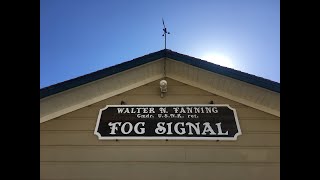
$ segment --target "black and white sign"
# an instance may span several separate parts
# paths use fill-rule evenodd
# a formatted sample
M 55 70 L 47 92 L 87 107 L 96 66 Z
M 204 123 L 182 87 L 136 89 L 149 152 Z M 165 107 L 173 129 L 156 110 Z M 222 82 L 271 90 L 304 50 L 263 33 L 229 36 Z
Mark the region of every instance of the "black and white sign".
M 106 107 L 100 110 L 94 134 L 98 136 L 100 140 L 121 139 L 169 139 L 192 140 L 236 140 L 241 133 L 236 111 L 228 105 L 107 105 Z

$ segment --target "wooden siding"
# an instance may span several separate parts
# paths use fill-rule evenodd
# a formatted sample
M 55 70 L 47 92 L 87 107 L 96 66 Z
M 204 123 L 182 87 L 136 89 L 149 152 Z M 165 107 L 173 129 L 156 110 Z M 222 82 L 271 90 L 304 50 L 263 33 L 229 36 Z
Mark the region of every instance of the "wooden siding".
M 200 68 L 170 59 L 168 59 L 167 64 L 167 76 L 178 81 L 183 82 L 190 85 L 190 86 L 201 87 L 201 89 L 206 90 L 212 93 L 215 93 L 221 96 L 235 101 L 240 102 L 249 106 L 280 117 L 280 94 L 248 83 L 215 73 L 210 72 Z
M 117 179 L 218 179 L 226 180 L 237 179 L 261 179 L 280 179 L 280 118 L 247 106 L 171 79 L 167 78 L 168 84 L 168 92 L 164 98 L 160 98 L 159 87 L 159 80 L 123 93 L 40 124 L 40 179 L 84 179 L 88 180 Z M 153 140 L 123 140 L 115 141 L 99 140 L 93 133 L 99 110 L 109 104 L 119 104 L 122 100 L 129 104 L 208 104 L 211 100 L 218 104 L 227 104 L 236 109 L 241 129 L 243 134 L 239 136 L 237 141 L 221 141 Z
M 127 91 L 141 86 L 154 81 L 162 77 L 163 62 L 161 59 L 156 61 L 139 66 L 95 81 L 85 84 L 81 86 L 70 89 L 61 93 L 58 93 L 48 97 L 40 99 L 40 123 L 57 117 L 73 111 L 77 110 L 86 106 L 114 96 Z
M 248 180 L 252 179 L 257 180 L 272 180 L 279 179 L 280 169 L 279 164 L 270 164 L 252 163 L 248 164 L 228 163 L 168 163 L 150 162 L 152 163 L 144 162 L 122 162 L 118 163 L 114 162 L 42 162 L 41 165 L 41 171 L 40 175 L 43 180 L 61 179 L 74 180 L 108 180 L 131 179 L 146 180 L 189 179 L 214 180 L 212 179 L 225 180 L 235 180 L 244 179 Z

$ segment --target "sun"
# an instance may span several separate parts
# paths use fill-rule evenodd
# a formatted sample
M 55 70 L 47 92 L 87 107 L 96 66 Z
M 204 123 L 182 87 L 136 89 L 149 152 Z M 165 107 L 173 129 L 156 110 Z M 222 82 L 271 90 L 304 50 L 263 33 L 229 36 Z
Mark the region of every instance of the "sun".
M 209 53 L 204 55 L 201 57 L 201 59 L 211 62 L 215 64 L 217 64 L 221 66 L 232 68 L 233 68 L 234 70 L 235 66 L 231 59 L 227 56 L 222 54 L 213 53 Z

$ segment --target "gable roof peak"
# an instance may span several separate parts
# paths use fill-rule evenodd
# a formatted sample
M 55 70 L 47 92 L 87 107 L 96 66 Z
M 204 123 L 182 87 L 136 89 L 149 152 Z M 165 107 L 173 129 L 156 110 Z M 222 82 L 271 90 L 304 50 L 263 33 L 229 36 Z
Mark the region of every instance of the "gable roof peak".
M 121 72 L 144 64 L 150 62 L 163 58 L 168 58 L 188 64 L 205 70 L 225 76 L 235 79 L 267 89 L 275 92 L 280 93 L 280 83 L 276 82 L 260 77 L 237 70 L 212 63 L 201 59 L 186 55 L 173 51 L 169 49 L 164 49 L 157 51 L 122 63 L 112 66 L 78 77 L 62 82 L 40 89 L 40 99 L 50 96 L 63 91 L 83 85 L 87 83 L 92 82 L 111 75 L 116 74 Z

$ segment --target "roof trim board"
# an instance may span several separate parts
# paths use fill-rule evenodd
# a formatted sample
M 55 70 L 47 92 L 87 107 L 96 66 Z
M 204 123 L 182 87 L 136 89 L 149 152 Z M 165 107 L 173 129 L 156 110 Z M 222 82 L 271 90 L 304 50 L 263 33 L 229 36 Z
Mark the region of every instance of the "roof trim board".
M 279 93 L 280 93 L 280 83 L 279 83 L 243 72 L 229 68 L 221 66 L 199 59 L 189 56 L 172 51 L 167 49 L 161 50 L 129 61 L 113 66 L 82 76 L 72 79 L 53 85 L 40 89 L 40 99 L 62 92 L 67 90 L 73 88 L 104 78 L 141 65 L 150 62 L 157 60 L 161 58 L 169 58 L 212 72 L 226 76 L 235 79 L 257 86 Z

